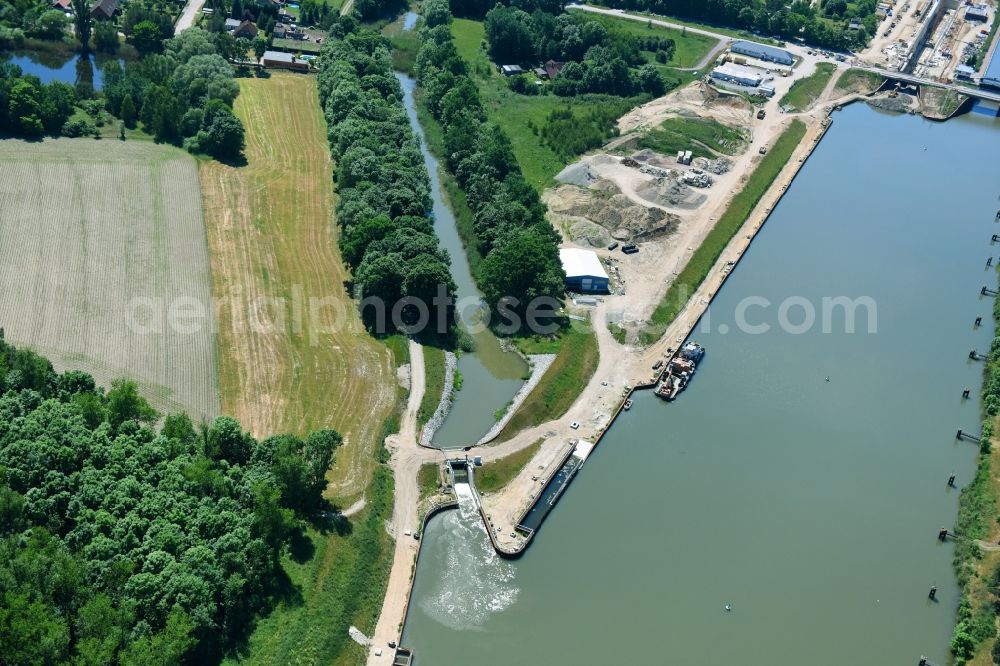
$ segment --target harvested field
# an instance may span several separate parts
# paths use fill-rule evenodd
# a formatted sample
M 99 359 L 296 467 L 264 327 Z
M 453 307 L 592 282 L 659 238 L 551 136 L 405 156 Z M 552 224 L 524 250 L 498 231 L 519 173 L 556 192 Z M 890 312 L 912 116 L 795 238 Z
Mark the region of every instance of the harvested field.
M 238 168 L 207 161 L 202 167 L 208 240 L 212 259 L 213 293 L 220 303 L 218 325 L 222 406 L 257 437 L 286 432 L 303 434 L 318 428 L 335 427 L 345 438 L 330 476 L 330 494 L 345 506 L 362 495 L 370 480 L 383 427 L 396 401 L 396 375 L 390 350 L 367 334 L 343 285 L 349 278 L 337 248 L 331 161 L 314 78 L 291 74 L 274 74 L 268 79 L 241 79 L 235 110 L 247 127 L 246 165 Z
M 14 140 L 0 141 L 0 324 L 13 344 L 31 347 L 50 358 L 59 370 L 80 369 L 91 373 L 102 386 L 125 375 L 139 382 L 142 393 L 161 411 L 188 411 L 195 421 L 220 413 L 210 283 L 196 161 L 181 150 L 144 141 L 95 141 L 91 139 L 55 139 L 33 144 Z M 201 311 L 201 317 L 175 316 Z M 172 305 L 175 317 L 167 319 Z

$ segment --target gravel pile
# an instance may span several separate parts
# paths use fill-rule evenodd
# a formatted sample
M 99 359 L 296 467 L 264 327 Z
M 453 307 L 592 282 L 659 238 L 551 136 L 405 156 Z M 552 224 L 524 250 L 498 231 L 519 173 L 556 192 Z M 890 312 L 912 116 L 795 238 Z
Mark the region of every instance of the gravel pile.
M 565 167 L 556 177 L 557 181 L 562 183 L 575 185 L 586 188 L 599 179 L 599 176 L 590 168 L 589 164 L 579 162 Z

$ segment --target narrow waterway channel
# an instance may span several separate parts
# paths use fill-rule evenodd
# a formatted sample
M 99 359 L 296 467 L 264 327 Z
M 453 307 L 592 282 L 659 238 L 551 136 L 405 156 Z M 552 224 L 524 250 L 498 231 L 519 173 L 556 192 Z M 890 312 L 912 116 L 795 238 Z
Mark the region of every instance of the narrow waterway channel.
M 442 245 L 450 254 L 452 275 L 457 287 L 456 293 L 461 324 L 474 340 L 475 352 L 460 355 L 457 368 L 463 379 L 462 389 L 457 392 L 449 415 L 434 436 L 433 444 L 440 448 L 456 448 L 475 444 L 497 421 L 497 412 L 504 409 L 520 387 L 529 368 L 518 354 L 503 350 L 498 339 L 482 324 L 484 306 L 474 281 L 454 216 L 444 200 L 437 159 L 429 151 L 424 133 L 418 119 L 414 97 L 416 81 L 407 75 L 396 72 L 404 93 L 403 101 L 412 127 L 420 140 L 424 162 L 430 175 L 433 206 L 434 227 Z
M 964 485 L 974 474 L 975 444 L 955 441 L 955 430 L 979 431 L 980 401 L 960 399 L 966 386 L 978 395 L 983 365 L 968 359 L 969 349 L 987 350 L 992 336 L 992 300 L 978 296 L 981 285 L 996 285 L 996 273 L 984 263 L 999 250 L 990 243 L 1000 189 L 994 159 L 1000 149 L 1000 122 L 973 114 L 941 124 L 854 105 L 834 115 L 834 124 L 717 298 L 695 338 L 709 351 L 687 391 L 669 406 L 647 392 L 639 394 L 631 411 L 616 422 L 566 493 L 523 558 L 509 563 L 488 556 L 485 534 L 457 511 L 433 518 L 425 532 L 403 641 L 415 649 L 418 666 L 463 666 L 506 666 L 512 663 L 589 665 L 663 663 L 700 665 L 815 666 L 915 664 L 920 655 L 945 664 L 959 594 L 951 564 L 953 546 L 936 541 L 937 529 L 955 522 L 958 492 L 945 487 L 950 472 Z M 823 298 L 869 298 L 877 306 L 872 333 L 866 308 L 859 308 L 853 334 L 839 310 L 823 326 Z M 815 308 L 817 323 L 804 333 L 781 330 L 781 303 L 792 325 L 803 323 L 803 307 Z M 737 325 L 742 305 L 745 323 L 771 327 L 762 334 Z M 938 585 L 938 602 L 926 598 L 930 585 Z

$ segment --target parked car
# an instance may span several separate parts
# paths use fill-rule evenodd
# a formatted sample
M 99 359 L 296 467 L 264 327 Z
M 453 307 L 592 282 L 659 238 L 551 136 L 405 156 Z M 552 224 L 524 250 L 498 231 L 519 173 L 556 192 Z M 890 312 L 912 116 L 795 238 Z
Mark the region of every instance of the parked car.
M 618 248 L 619 244 L 618 242 L 611 242 L 607 247 L 608 251 L 612 251 Z
M 763 155 L 767 153 L 767 149 L 765 146 L 761 146 L 759 150 L 759 154 Z
M 635 244 L 630 244 L 622 247 L 622 252 L 628 255 L 640 252 L 639 249 Z
M 764 119 L 766 115 L 766 111 L 764 109 L 760 109 L 757 113 L 756 117 L 758 118 L 756 119 Z

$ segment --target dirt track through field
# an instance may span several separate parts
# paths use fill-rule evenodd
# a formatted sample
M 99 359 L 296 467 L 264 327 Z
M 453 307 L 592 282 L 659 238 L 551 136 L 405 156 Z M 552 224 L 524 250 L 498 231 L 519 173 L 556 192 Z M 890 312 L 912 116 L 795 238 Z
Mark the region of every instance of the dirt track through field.
M 186 410 L 196 422 L 217 415 L 219 408 L 209 272 L 195 159 L 181 150 L 144 141 L 96 141 L 92 139 L 58 139 L 32 143 L 14 140 L 0 141 L 0 324 L 13 344 L 28 346 L 49 357 L 58 370 L 79 369 L 91 373 L 101 386 L 123 376 L 137 381 L 143 394 L 162 412 Z M 202 317 L 167 319 L 171 308 L 180 306 L 175 312 L 202 312 Z
M 246 166 L 232 167 L 208 161 L 201 171 L 213 280 L 213 293 L 217 302 L 222 406 L 257 437 L 286 432 L 304 434 L 317 428 L 334 427 L 346 438 L 330 477 L 334 497 L 354 500 L 363 492 L 374 464 L 373 453 L 384 422 L 395 402 L 396 378 L 389 350 L 366 333 L 343 284 L 349 277 L 337 249 L 331 162 L 314 77 L 277 73 L 268 79 L 242 79 L 235 109 L 247 128 Z

